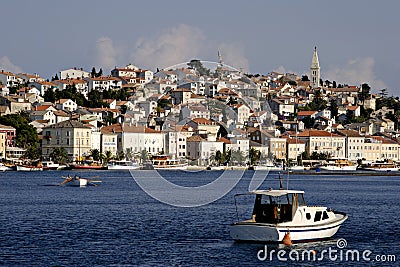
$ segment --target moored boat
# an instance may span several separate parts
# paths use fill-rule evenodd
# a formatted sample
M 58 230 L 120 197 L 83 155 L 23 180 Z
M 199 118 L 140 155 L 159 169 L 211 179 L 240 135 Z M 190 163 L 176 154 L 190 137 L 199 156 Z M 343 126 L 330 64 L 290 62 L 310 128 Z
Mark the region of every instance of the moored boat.
M 16 170 L 19 171 L 43 171 L 43 168 L 40 166 L 24 165 L 16 165 Z
M 140 168 L 140 165 L 136 162 L 128 160 L 117 160 L 115 161 L 111 161 L 107 163 L 108 170 L 135 170 Z
M 188 166 L 187 162 L 181 162 L 180 160 L 176 159 L 172 159 L 166 156 L 161 155 L 159 156 L 153 156 L 151 160 L 153 168 L 156 170 L 186 170 Z
M 42 161 L 41 163 L 43 170 L 61 170 L 66 168 L 68 166 L 64 165 L 61 165 L 57 163 L 55 163 L 52 161 Z
M 322 170 L 329 171 L 356 171 L 357 169 L 357 164 L 354 164 L 354 163 L 344 159 L 338 159 L 333 161 L 329 161 L 325 164 L 318 167 Z
M 5 163 L 0 163 L 0 171 L 12 171 L 14 170 L 13 166 L 4 164 Z
M 326 207 L 314 206 L 307 206 L 304 197 L 304 191 L 298 190 L 285 190 L 281 188 L 278 190 L 257 190 L 244 194 L 239 194 L 235 195 L 235 205 L 236 203 L 236 197 L 242 195 L 255 195 L 255 201 L 251 219 L 240 221 L 239 220 L 231 225 L 230 234 L 234 240 L 239 241 L 274 242 L 281 243 L 286 234 L 288 234 L 292 242 L 303 242 L 328 239 L 336 233 L 341 225 L 348 217 L 345 213 L 332 210 Z
M 78 169 L 95 170 L 103 170 L 107 169 L 107 166 L 104 166 L 100 164 L 91 164 L 86 163 L 82 164 L 72 164 L 69 166 L 73 169 Z
M 388 163 L 383 162 L 381 163 L 372 163 L 361 167 L 361 170 L 371 171 L 382 172 L 390 172 L 399 171 L 399 166 L 395 165 L 397 164 L 386 162 Z

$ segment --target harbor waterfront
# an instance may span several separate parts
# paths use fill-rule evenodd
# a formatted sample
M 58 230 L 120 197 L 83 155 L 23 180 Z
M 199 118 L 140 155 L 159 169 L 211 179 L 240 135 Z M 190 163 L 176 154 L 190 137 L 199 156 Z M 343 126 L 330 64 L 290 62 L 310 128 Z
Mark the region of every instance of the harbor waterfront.
M 71 170 L 67 171 L 31 172 L 0 172 L 0 266 L 192 266 L 254 266 L 269 263 L 260 261 L 256 254 L 266 245 L 257 243 L 239 243 L 232 240 L 229 234 L 229 226 L 237 219 L 233 195 L 247 191 L 254 171 L 246 171 L 237 186 L 228 194 L 214 203 L 196 208 L 178 208 L 161 203 L 147 195 L 135 182 L 128 171 L 84 171 Z M 375 255 L 394 255 L 400 260 L 400 243 L 397 234 L 400 229 L 398 210 L 400 178 L 383 174 L 363 175 L 316 175 L 290 174 L 289 187 L 306 191 L 307 205 L 322 204 L 347 213 L 349 217 L 333 238 L 327 241 L 302 244 L 297 244 L 292 248 L 298 250 L 311 249 L 318 252 L 331 247 L 337 249 L 336 240 L 346 239 L 348 249 L 372 250 L 371 258 Z M 194 187 L 204 185 L 216 179 L 223 171 L 202 171 L 196 172 L 174 171 L 160 171 L 162 175 L 170 181 L 178 185 Z M 57 186 L 67 174 L 88 178 L 99 177 L 102 181 L 101 186 L 81 188 Z M 238 215 L 245 217 L 252 213 L 247 208 L 252 206 L 254 199 L 246 198 L 238 203 Z M 269 174 L 260 189 L 279 188 L 278 174 L 274 172 Z M 349 265 L 343 262 L 327 259 L 322 261 L 324 266 L 338 266 Z M 286 266 L 288 262 L 281 262 L 274 256 L 273 266 Z M 378 266 L 395 266 L 398 262 L 379 262 Z M 310 266 L 310 261 L 295 262 L 295 266 Z M 362 261 L 350 263 L 359 266 L 372 265 Z M 268 249 L 280 249 L 277 245 L 268 245 Z M 285 188 L 288 176 L 283 174 Z

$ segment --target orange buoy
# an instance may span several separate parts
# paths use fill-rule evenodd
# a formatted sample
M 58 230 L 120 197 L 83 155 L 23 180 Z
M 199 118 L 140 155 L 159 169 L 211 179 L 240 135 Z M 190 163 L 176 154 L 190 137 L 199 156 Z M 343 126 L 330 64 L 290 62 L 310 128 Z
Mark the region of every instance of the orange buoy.
M 283 244 L 287 246 L 291 246 L 292 244 L 291 238 L 290 237 L 290 233 L 289 231 L 287 232 L 286 233 L 282 241 Z

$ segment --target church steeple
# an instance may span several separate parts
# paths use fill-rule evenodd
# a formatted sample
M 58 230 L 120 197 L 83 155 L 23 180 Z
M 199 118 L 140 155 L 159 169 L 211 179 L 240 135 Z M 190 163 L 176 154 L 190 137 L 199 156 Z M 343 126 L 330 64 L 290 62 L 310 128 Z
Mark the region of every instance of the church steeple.
M 315 88 L 320 87 L 320 68 L 317 51 L 317 49 L 315 46 L 310 69 L 311 76 L 310 83 L 311 88 Z

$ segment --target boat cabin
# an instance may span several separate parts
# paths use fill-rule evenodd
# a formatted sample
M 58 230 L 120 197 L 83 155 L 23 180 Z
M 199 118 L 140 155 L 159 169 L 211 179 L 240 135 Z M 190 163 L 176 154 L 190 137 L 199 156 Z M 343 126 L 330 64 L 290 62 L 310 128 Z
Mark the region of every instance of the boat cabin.
M 268 223 L 275 224 L 284 222 L 288 222 L 292 221 L 295 214 L 299 206 L 306 206 L 306 203 L 304 199 L 304 191 L 290 190 L 274 190 L 257 190 L 250 193 L 256 195 L 252 216 L 253 221 L 261 223 Z

